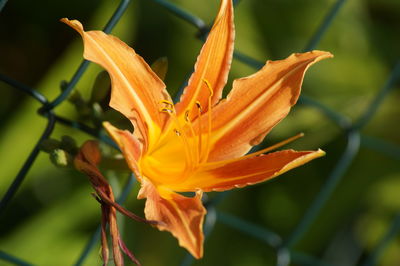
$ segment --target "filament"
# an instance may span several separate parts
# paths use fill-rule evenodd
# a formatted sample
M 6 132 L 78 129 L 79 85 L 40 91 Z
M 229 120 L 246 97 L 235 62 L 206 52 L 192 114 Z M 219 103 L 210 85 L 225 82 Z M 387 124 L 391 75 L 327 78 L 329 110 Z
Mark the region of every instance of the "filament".
M 212 102 L 213 90 L 209 81 L 205 79 L 203 79 L 203 81 L 206 85 L 209 90 L 210 96 L 209 94 L 208 101 L 208 108 L 207 112 L 208 124 L 207 130 L 206 145 L 204 157 L 201 161 L 202 163 L 207 161 L 209 155 L 210 143 L 211 136 L 212 120 Z
M 198 101 L 195 102 L 195 103 L 197 107 L 198 112 L 198 116 L 197 117 L 199 125 L 198 128 L 198 140 L 199 154 L 199 158 L 201 161 L 202 149 L 202 125 L 201 120 L 202 107 L 200 102 Z
M 179 137 L 180 137 L 183 143 L 185 154 L 185 168 L 183 177 L 184 176 L 185 176 L 187 172 L 191 171 L 193 166 L 193 157 L 191 153 L 189 141 L 189 139 L 184 129 L 181 125 L 177 117 L 176 118 L 176 114 L 173 103 L 170 102 L 165 100 L 163 100 L 159 102 L 168 105 L 165 107 L 160 108 L 160 111 L 168 114 L 171 118 L 177 129 L 174 129 L 175 134 Z
M 185 121 L 189 128 L 192 136 L 194 150 L 193 149 L 194 159 L 194 167 L 196 167 L 199 161 L 199 147 L 197 142 L 196 144 L 196 135 L 192 124 L 189 117 L 189 110 L 186 110 L 185 115 Z
M 299 133 L 299 134 L 277 143 L 273 145 L 261 150 L 238 158 L 225 160 L 207 163 L 207 166 L 211 166 L 217 164 L 225 164 L 234 162 L 242 160 L 260 155 L 271 151 L 281 147 L 294 141 L 304 136 L 304 133 Z

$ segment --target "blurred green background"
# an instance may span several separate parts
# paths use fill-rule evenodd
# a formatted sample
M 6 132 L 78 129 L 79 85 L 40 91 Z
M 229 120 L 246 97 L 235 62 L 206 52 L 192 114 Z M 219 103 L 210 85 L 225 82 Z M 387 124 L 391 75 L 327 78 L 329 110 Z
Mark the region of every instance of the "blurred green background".
M 400 57 L 400 0 L 348 0 L 317 48 L 332 52 L 336 58 L 318 63 L 307 72 L 302 92 L 335 111 L 352 119 L 359 117 L 382 86 Z M 56 168 L 50 161 L 48 154 L 41 153 L 28 174 L 20 190 L 0 218 L 0 249 L 36 265 L 72 265 L 99 223 L 100 207 L 90 194 L 92 190 L 87 178 L 72 170 Z M 354 265 L 364 260 L 386 233 L 395 216 L 400 210 L 400 179 L 399 154 L 392 156 L 363 146 L 322 211 L 295 249 L 333 265 Z M 0 73 L 33 87 L 50 99 L 54 99 L 60 92 L 60 81 L 70 79 L 82 59 L 82 45 L 80 37 L 72 30 L 57 20 L 63 17 L 78 19 L 89 29 L 102 29 L 118 4 L 117 0 L 51 1 L 10 0 L 0 15 Z M 267 183 L 234 191 L 219 204 L 217 209 L 274 231 L 285 239 L 289 236 L 337 163 L 346 145 L 343 131 L 314 107 L 299 104 L 282 123 L 267 137 L 266 144 L 272 144 L 301 132 L 306 136 L 288 147 L 307 150 L 321 148 L 327 152 L 326 156 Z M 285 58 L 292 53 L 302 51 L 335 1 L 329 0 L 241 0 L 235 11 L 236 39 L 235 46 L 237 50 L 260 61 Z M 168 56 L 169 66 L 166 83 L 171 93 L 176 92 L 192 68 L 202 43 L 196 37 L 196 29 L 167 11 L 155 2 L 146 0 L 134 0 L 112 33 L 129 44 L 150 63 L 163 56 Z M 36 112 L 40 105 L 14 88 L 0 82 L 0 170 L 0 196 L 3 195 L 44 130 L 47 121 Z M 276 257 L 274 250 L 258 240 L 218 222 L 205 244 L 205 257 L 193 265 L 275 265 Z M 120 219 L 127 245 L 144 265 L 178 265 L 185 254 L 171 235 L 130 220 Z M 398 152 L 400 144 L 399 103 L 399 81 L 387 96 L 377 112 L 362 131 L 363 135 L 382 139 Z M 218 0 L 170 0 L 209 23 L 213 21 L 219 4 Z M 400 265 L 400 238 L 396 237 L 384 251 L 378 265 Z M 92 65 L 76 87 L 86 98 L 100 68 Z M 91 137 L 76 130 L 57 124 L 52 138 L 71 135 L 80 143 Z M 230 80 L 254 73 L 255 69 L 234 59 Z M 142 216 L 144 201 L 136 200 L 137 185 L 125 205 L 131 210 Z M 65 102 L 56 109 L 56 113 L 74 120 L 79 116 L 71 103 Z M 117 193 L 127 177 L 127 173 L 112 173 L 112 183 Z M 100 265 L 99 247 L 95 247 L 84 265 Z M 9 265 L 1 261 L 0 265 Z

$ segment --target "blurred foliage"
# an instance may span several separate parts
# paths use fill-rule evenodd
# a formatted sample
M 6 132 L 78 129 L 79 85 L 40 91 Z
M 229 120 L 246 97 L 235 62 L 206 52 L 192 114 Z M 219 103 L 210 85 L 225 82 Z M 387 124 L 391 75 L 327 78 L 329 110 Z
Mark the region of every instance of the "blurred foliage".
M 331 51 L 336 58 L 319 63 L 307 73 L 303 88 L 304 94 L 353 119 L 359 117 L 378 90 L 382 87 L 395 63 L 400 57 L 400 0 L 354 0 L 347 1 L 317 49 Z M 34 164 L 17 195 L 0 218 L 0 249 L 32 263 L 40 265 L 72 265 L 100 221 L 100 205 L 90 196 L 91 188 L 85 177 L 70 169 L 60 169 L 51 164 L 48 155 L 43 153 Z M 59 94 L 61 81 L 70 79 L 82 58 L 82 43 L 76 33 L 58 21 L 61 17 L 77 18 L 89 29 L 101 29 L 118 5 L 118 1 L 98 0 L 41 1 L 15 0 L 9 2 L 0 14 L 0 72 L 37 89 L 51 100 Z M 399 159 L 363 147 L 342 181 L 312 227 L 295 249 L 336 265 L 351 265 L 368 256 L 383 236 L 400 208 L 400 179 Z M 306 136 L 289 147 L 299 149 L 325 149 L 326 156 L 266 184 L 234 191 L 217 208 L 274 231 L 285 238 L 290 234 L 319 190 L 342 153 L 345 145 L 342 131 L 315 108 L 303 105 L 296 107 L 291 113 L 268 137 L 267 144 L 271 144 L 300 132 L 305 132 Z M 334 1 L 330 0 L 241 0 L 235 12 L 236 36 L 236 49 L 261 61 L 283 58 L 294 52 L 301 53 Z M 168 59 L 167 87 L 172 94 L 176 93 L 191 71 L 201 45 L 194 28 L 168 12 L 153 1 L 135 0 L 112 33 L 131 45 L 150 64 L 165 55 Z M 36 113 L 39 104 L 15 89 L 0 82 L 0 168 L 2 172 L 0 180 L 0 195 L 3 195 L 41 134 L 46 121 Z M 273 265 L 276 259 L 274 251 L 255 239 L 218 223 L 205 244 L 205 257 L 194 265 Z M 144 265 L 178 265 L 185 253 L 169 234 L 129 220 L 124 220 L 124 240 Z M 398 147 L 400 143 L 399 106 L 400 86 L 398 81 L 397 86 L 386 98 L 378 112 L 363 130 L 363 134 L 380 138 Z M 218 0 L 170 0 L 211 24 L 218 6 Z M 92 64 L 76 88 L 84 99 L 88 100 L 97 75 L 102 69 Z M 400 258 L 400 243 L 397 238 L 385 252 L 378 265 L 398 265 Z M 52 138 L 59 139 L 64 135 L 72 136 L 80 143 L 89 138 L 86 134 L 58 124 Z M 234 59 L 230 80 L 254 73 L 254 69 Z M 65 102 L 56 109 L 56 113 L 74 120 L 78 119 L 78 113 L 71 103 Z M 133 191 L 126 206 L 138 214 L 143 214 L 143 201 L 136 200 Z M 128 173 L 110 172 L 116 188 L 126 181 Z M 95 248 L 84 265 L 100 265 L 99 248 Z

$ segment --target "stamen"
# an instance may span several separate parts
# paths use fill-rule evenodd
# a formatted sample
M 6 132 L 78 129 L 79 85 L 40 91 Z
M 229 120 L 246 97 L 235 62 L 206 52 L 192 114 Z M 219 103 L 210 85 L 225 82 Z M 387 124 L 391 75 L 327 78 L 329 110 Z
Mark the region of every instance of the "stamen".
M 181 132 L 176 129 L 174 129 L 174 131 L 177 136 L 181 136 Z
M 208 117 L 208 125 L 207 132 L 206 145 L 204 158 L 201 161 L 202 163 L 207 161 L 209 154 L 211 134 L 212 124 L 212 102 L 213 90 L 211 85 L 209 81 L 205 79 L 203 79 L 203 81 L 206 85 L 209 90 L 210 96 L 209 94 L 208 101 L 208 109 L 207 113 Z
M 199 158 L 201 162 L 202 152 L 202 125 L 201 120 L 202 107 L 199 101 L 197 101 L 195 102 L 198 109 L 198 124 L 199 122 L 198 131 L 198 135 L 199 157 Z
M 174 104 L 172 102 L 165 100 L 160 100 L 159 102 L 160 104 L 164 104 L 167 106 L 161 107 L 160 107 L 159 111 L 162 112 L 175 113 Z
M 193 151 L 192 149 L 194 156 L 194 167 L 197 167 L 199 160 L 199 156 L 198 143 L 196 143 L 196 134 L 195 132 L 192 124 L 189 117 L 189 110 L 186 110 L 185 113 L 185 119 L 186 123 L 188 126 L 190 130 L 192 137 L 191 139 L 193 140 L 192 145 L 193 143 Z
M 203 79 L 203 81 L 206 85 L 210 92 L 210 96 L 208 97 L 212 97 L 213 95 L 213 90 L 211 85 L 209 81 L 205 79 Z
M 187 170 L 191 169 L 191 167 L 193 164 L 190 147 L 188 139 L 189 139 L 183 128 L 174 114 L 170 116 L 172 117 L 174 122 L 178 128 L 177 132 L 179 132 L 179 135 L 177 134 L 182 139 L 184 148 L 186 155 L 186 167 L 184 168 L 188 168 Z M 185 171 L 186 173 L 186 170 Z
M 185 112 L 184 121 L 177 116 L 174 104 L 167 100 L 160 100 L 161 107 L 158 111 L 166 113 L 169 115 L 171 123 L 165 131 L 164 130 L 165 134 L 158 140 L 161 142 L 163 138 L 167 137 L 170 131 L 173 130 L 174 134 L 179 137 L 182 142 L 183 147 L 185 155 L 185 163 L 183 172 L 181 176 L 178 181 L 186 179 L 188 174 L 198 165 L 198 153 L 196 140 L 194 131 L 190 119 L 190 114 L 189 110 Z M 188 136 L 188 130 L 185 125 L 182 125 L 183 122 L 187 123 L 190 130 L 193 137 Z
M 238 158 L 227 160 L 219 161 L 215 162 L 207 163 L 207 167 L 208 166 L 216 164 L 225 164 L 234 162 L 242 160 L 260 155 L 271 151 L 281 147 L 294 141 L 304 136 L 304 133 L 299 133 L 299 134 L 277 143 L 273 145 L 261 150 Z
M 185 113 L 185 121 L 187 122 L 191 121 L 189 119 L 189 110 L 186 110 Z
M 174 113 L 174 109 L 166 107 L 162 108 L 160 108 L 159 111 L 161 112 L 170 113 L 168 114 L 173 114 Z
M 202 110 L 202 107 L 200 102 L 198 101 L 195 102 L 195 103 L 198 108 L 201 114 Z
M 179 137 L 180 137 L 183 142 L 183 144 L 186 156 L 185 157 L 185 168 L 184 173 L 190 172 L 192 168 L 194 163 L 193 161 L 193 157 L 191 153 L 192 152 L 190 148 L 189 141 L 189 139 L 179 121 L 176 115 L 176 112 L 173 103 L 169 101 L 165 100 L 161 100 L 160 102 L 168 106 L 162 108 L 158 111 L 166 113 L 171 116 L 170 117 L 177 128 L 178 129 L 174 129 L 175 134 Z
M 158 111 L 162 113 L 166 113 L 170 116 L 172 116 L 175 112 L 175 110 L 173 102 L 166 100 L 161 100 L 157 103 L 161 104 Z M 153 149 L 149 150 L 148 149 L 148 153 L 152 153 L 154 151 L 154 148 L 158 146 L 164 140 L 167 135 L 167 134 L 164 133 L 168 131 L 166 131 L 163 129 L 160 136 L 157 139 L 152 147 Z M 170 126 L 170 123 L 167 123 L 164 127 Z
M 171 107 L 172 109 L 174 105 L 171 101 L 163 100 L 161 100 L 160 103 L 162 103 L 166 104 L 166 105 Z

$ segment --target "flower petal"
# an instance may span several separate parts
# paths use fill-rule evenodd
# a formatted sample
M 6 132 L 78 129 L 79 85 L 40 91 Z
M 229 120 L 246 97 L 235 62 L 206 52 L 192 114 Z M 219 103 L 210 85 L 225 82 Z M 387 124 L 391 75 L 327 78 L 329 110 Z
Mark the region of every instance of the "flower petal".
M 308 162 L 325 154 L 322 150 L 312 151 L 303 151 L 285 150 L 258 156 L 242 159 L 217 162 L 207 164 L 193 176 L 185 182 L 177 185 L 172 188 L 177 191 L 195 191 L 200 189 L 205 192 L 212 191 L 222 191 L 234 188 L 238 188 L 262 182 L 273 178 Z
M 138 196 L 139 199 L 143 198 L 147 198 L 145 206 L 145 215 L 147 219 L 161 222 L 157 226 L 159 230 L 164 230 L 169 231 L 179 240 L 179 245 L 185 248 L 196 258 L 201 258 L 203 255 L 203 242 L 204 238 L 202 226 L 206 211 L 201 202 L 201 193 L 199 192 L 192 198 L 185 197 L 164 188 L 159 187 L 157 188 L 151 183 L 144 178 L 143 179 L 142 186 Z
M 259 143 L 272 128 L 287 115 L 290 109 L 296 102 L 299 96 L 304 75 L 309 66 L 321 60 L 332 56 L 330 53 L 321 51 L 314 51 L 300 54 L 294 54 L 286 59 L 277 61 L 267 61 L 266 65 L 259 71 L 251 76 L 239 79 L 234 81 L 232 90 L 225 101 L 219 103 L 212 111 L 212 143 L 214 144 L 209 155 L 208 161 L 214 161 L 240 157 L 249 151 L 251 147 Z M 201 119 L 208 119 L 206 113 Z M 203 125 L 208 124 L 204 121 Z
M 206 111 L 208 104 L 208 99 L 210 95 L 210 91 L 204 81 L 205 79 L 213 89 L 212 104 L 218 102 L 221 97 L 223 88 L 226 84 L 232 58 L 234 37 L 233 10 L 232 0 L 222 0 L 219 11 L 213 26 L 199 55 L 195 67 L 194 72 L 189 80 L 188 85 L 185 89 L 179 103 L 175 104 L 178 115 L 183 113 L 187 110 L 191 110 L 197 100 L 200 102 L 203 111 Z M 192 115 L 197 114 L 195 111 Z
M 143 145 L 133 134 L 126 130 L 121 130 L 115 127 L 108 122 L 104 122 L 103 125 L 114 140 L 120 148 L 129 167 L 136 175 L 137 178 L 140 179 L 140 174 L 138 166 L 138 162 L 142 154 Z
M 99 64 L 106 69 L 111 78 L 112 84 L 112 93 L 110 102 L 110 106 L 123 114 L 130 119 L 135 127 L 135 135 L 145 140 L 148 134 L 151 141 L 156 138 L 168 118 L 166 114 L 159 112 L 161 99 L 170 101 L 169 95 L 165 89 L 165 85 L 140 56 L 136 54 L 134 50 L 117 38 L 100 31 L 93 31 L 85 32 L 80 22 L 76 20 L 69 20 L 65 18 L 61 20 L 81 34 L 84 42 L 84 57 L 87 59 Z

